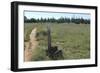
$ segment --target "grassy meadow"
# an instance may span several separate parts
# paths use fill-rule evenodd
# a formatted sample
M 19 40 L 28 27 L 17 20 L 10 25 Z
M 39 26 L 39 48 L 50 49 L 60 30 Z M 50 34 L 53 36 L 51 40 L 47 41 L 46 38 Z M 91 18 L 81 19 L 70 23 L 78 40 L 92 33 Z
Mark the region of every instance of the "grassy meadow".
M 64 59 L 66 60 L 73 59 L 85 59 L 90 58 L 90 25 L 88 24 L 80 24 L 68 23 L 70 24 L 66 23 L 49 23 L 50 25 L 51 27 L 51 40 L 52 38 L 51 42 L 52 46 L 58 46 L 58 48 L 62 50 Z M 29 40 L 29 36 L 33 28 L 37 28 L 37 32 L 35 33 L 37 33 L 36 40 L 38 41 L 38 45 L 36 49 L 34 49 L 32 56 L 32 61 L 40 61 L 51 60 L 51 59 L 47 57 L 45 50 L 48 49 L 48 45 L 47 41 L 48 43 L 47 36 L 48 38 L 47 31 L 47 25 L 48 23 L 26 23 L 24 25 L 24 42 L 28 42 Z

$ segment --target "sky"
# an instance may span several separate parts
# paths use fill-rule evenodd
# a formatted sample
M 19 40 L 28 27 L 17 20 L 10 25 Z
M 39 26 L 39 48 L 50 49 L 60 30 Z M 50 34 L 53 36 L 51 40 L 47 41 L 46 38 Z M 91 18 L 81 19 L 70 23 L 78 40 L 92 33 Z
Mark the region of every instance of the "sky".
M 75 18 L 79 18 L 90 19 L 90 14 L 78 13 L 68 13 L 54 12 L 42 12 L 28 11 L 24 11 L 24 16 L 25 16 L 29 19 L 33 18 L 37 19 L 46 18 L 53 18 L 58 19 L 62 17 L 70 18 L 74 17 Z

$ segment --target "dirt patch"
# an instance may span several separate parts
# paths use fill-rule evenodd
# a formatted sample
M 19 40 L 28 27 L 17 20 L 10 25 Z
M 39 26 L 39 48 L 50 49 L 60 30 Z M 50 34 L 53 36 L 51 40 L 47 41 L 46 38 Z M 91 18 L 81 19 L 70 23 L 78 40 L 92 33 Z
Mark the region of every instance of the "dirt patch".
M 31 61 L 32 59 L 32 54 L 33 52 L 36 48 L 38 44 L 38 41 L 36 41 L 36 33 L 37 29 L 35 28 L 34 28 L 31 33 L 30 36 L 30 40 L 27 42 L 25 42 L 25 46 L 24 55 L 24 61 Z

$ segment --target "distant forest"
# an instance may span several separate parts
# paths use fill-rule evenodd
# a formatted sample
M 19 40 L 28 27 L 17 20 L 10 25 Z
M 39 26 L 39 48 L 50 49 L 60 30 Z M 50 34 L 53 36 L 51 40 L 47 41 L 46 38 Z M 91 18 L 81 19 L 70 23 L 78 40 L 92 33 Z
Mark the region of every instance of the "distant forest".
M 47 22 L 54 23 L 54 22 L 57 23 L 69 23 L 82 24 L 90 24 L 90 19 L 78 18 L 73 18 L 69 19 L 71 18 L 66 18 L 62 17 L 58 19 L 52 18 L 45 18 L 37 19 L 33 18 L 29 19 L 25 16 L 24 17 L 24 22 L 27 23 L 43 23 Z

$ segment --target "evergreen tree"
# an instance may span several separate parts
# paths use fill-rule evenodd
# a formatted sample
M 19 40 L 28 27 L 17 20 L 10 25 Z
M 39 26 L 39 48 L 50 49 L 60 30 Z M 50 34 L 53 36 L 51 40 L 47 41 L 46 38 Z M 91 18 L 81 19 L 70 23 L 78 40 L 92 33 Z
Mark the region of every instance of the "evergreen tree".
M 42 23 L 43 21 L 43 23 L 47 22 L 54 23 L 52 22 L 63 23 L 69 23 L 82 24 L 90 24 L 90 19 L 85 19 L 81 17 L 82 18 L 78 18 L 72 17 L 71 19 L 66 17 L 64 17 L 66 18 L 62 17 L 58 19 L 53 18 L 55 17 L 51 18 L 42 18 L 41 16 L 41 19 L 34 19 L 36 18 L 27 19 L 26 15 L 25 17 L 24 15 L 24 22 L 29 23 L 34 23 L 38 22 L 36 23 L 41 22 Z

